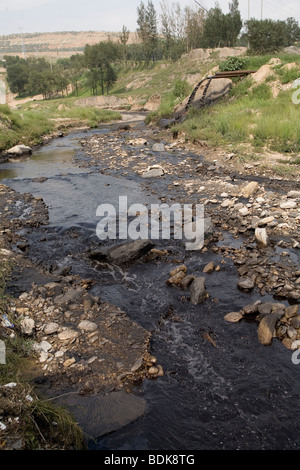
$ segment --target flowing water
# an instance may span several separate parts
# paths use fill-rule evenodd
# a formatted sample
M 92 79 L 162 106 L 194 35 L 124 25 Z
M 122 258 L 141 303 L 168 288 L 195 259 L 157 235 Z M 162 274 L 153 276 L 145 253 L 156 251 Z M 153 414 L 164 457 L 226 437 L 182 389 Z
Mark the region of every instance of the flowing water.
M 238 277 L 234 263 L 228 260 L 217 275 L 206 275 L 206 283 L 211 298 L 196 307 L 187 300 L 185 291 L 165 285 L 169 272 L 175 266 L 162 259 L 146 262 L 138 261 L 126 269 L 114 266 L 98 269 L 85 254 L 88 246 L 96 245 L 95 229 L 97 222 L 96 207 L 103 202 L 116 204 L 119 194 L 127 194 L 129 203 L 142 200 L 144 204 L 157 201 L 154 195 L 144 191 L 138 179 L 103 175 L 93 169 L 81 168 L 74 163 L 74 153 L 80 151 L 80 139 L 90 134 L 78 133 L 54 141 L 38 150 L 29 158 L 2 164 L 0 170 L 0 180 L 19 192 L 30 193 L 37 197 L 42 197 L 49 208 L 49 225 L 35 230 L 29 237 L 29 257 L 48 268 L 52 265 L 72 265 L 72 273 L 97 280 L 91 293 L 122 308 L 130 317 L 152 333 L 151 351 L 165 370 L 164 376 L 154 380 L 146 380 L 132 392 L 147 400 L 147 411 L 143 416 L 125 427 L 89 444 L 91 449 L 199 450 L 238 449 L 298 449 L 300 444 L 300 398 L 299 394 L 300 366 L 292 363 L 291 352 L 275 341 L 268 347 L 261 346 L 257 338 L 257 324 L 251 321 L 232 324 L 224 321 L 224 315 L 258 299 L 269 301 L 271 297 L 262 298 L 256 293 L 242 293 L 236 287 Z M 185 263 L 190 273 L 201 275 L 203 267 L 209 261 L 222 262 L 221 256 L 210 253 L 186 252 L 182 244 L 163 241 L 159 247 L 168 248 L 172 259 L 176 258 Z M 109 136 L 110 127 L 95 130 Z M 227 244 L 239 242 L 229 238 Z

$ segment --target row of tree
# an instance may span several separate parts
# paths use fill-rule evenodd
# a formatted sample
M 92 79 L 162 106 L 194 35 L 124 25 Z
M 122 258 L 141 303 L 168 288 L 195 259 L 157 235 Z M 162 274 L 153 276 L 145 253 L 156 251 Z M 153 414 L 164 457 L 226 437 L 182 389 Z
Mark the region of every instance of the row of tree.
M 148 0 L 146 5 L 142 0 L 137 8 L 138 34 L 143 45 L 144 55 L 146 61 L 162 56 L 167 59 L 175 59 L 183 53 L 196 48 L 232 47 L 238 45 L 249 46 L 253 53 L 275 52 L 282 47 L 289 46 L 300 40 L 300 28 L 298 22 L 293 18 L 288 18 L 284 21 L 260 20 L 252 19 L 243 23 L 239 9 L 239 0 L 230 0 L 229 5 L 229 11 L 226 15 L 217 3 L 207 11 L 200 7 L 186 7 L 182 8 L 179 2 L 168 3 L 168 0 L 161 0 L 160 26 L 159 32 L 157 16 L 152 0 Z M 245 31 L 241 33 L 244 25 Z
M 42 94 L 46 98 L 50 98 L 56 94 L 67 94 L 69 85 L 72 81 L 72 69 L 70 68 L 67 73 L 63 66 L 58 62 L 54 64 L 50 63 L 43 58 L 32 58 L 24 59 L 17 56 L 4 56 L 7 75 L 7 81 L 11 92 L 21 95 L 25 93 L 31 95 Z
M 231 0 L 229 4 L 229 13 L 225 14 L 217 4 L 206 13 L 203 8 L 181 7 L 179 2 L 170 5 L 167 0 L 162 0 L 161 5 L 160 22 L 161 26 L 159 32 L 157 15 L 152 1 L 148 0 L 146 5 L 142 0 L 137 8 L 137 19 L 139 42 L 135 44 L 128 44 L 130 31 L 124 25 L 119 37 L 118 42 L 108 41 L 86 46 L 83 54 L 76 54 L 67 59 L 61 59 L 54 63 L 41 58 L 30 58 L 26 60 L 17 56 L 13 57 L 6 56 L 7 79 L 10 90 L 14 93 L 42 94 L 46 99 L 58 94 L 68 93 L 68 85 L 72 83 L 74 91 L 78 93 L 78 82 L 84 80 L 85 85 L 89 86 L 93 95 L 108 93 L 117 78 L 116 71 L 117 66 L 121 67 L 129 62 L 135 64 L 144 63 L 148 64 L 152 61 L 164 59 L 176 59 L 186 52 L 199 47 L 210 48 L 240 45 L 248 45 L 251 51 L 256 54 L 278 51 L 281 47 L 293 44 L 300 39 L 300 29 L 297 21 L 293 18 L 289 18 L 285 21 L 259 20 L 252 19 L 246 23 L 246 32 L 241 35 L 243 24 L 239 10 L 238 0 Z

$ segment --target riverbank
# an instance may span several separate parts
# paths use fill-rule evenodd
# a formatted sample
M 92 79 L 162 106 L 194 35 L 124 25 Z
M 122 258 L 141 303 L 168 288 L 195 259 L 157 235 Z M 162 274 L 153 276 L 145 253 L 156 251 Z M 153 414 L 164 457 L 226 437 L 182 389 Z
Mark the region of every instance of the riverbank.
M 167 275 L 164 281 L 171 299 L 190 306 L 190 285 L 195 277 L 205 278 L 207 296 L 198 296 L 199 303 L 194 308 L 212 308 L 219 301 L 210 288 L 211 281 L 219 284 L 229 267 L 233 265 L 239 279 L 231 293 L 233 298 L 241 293 L 256 292 L 256 298 L 251 304 L 245 303 L 238 309 L 224 311 L 218 322 L 230 322 L 252 321 L 258 326 L 257 345 L 280 341 L 284 348 L 293 350 L 299 334 L 297 323 L 300 292 L 298 261 L 299 257 L 299 180 L 275 179 L 256 172 L 257 166 L 237 168 L 230 153 L 196 145 L 190 146 L 183 138 L 175 139 L 168 131 L 153 127 L 145 127 L 140 118 L 136 124 L 114 125 L 108 134 L 96 134 L 81 141 L 81 151 L 75 154 L 76 165 L 93 173 L 140 182 L 145 192 L 166 203 L 203 203 L 207 217 L 211 217 L 213 229 L 208 233 L 199 256 L 208 261 L 189 268 L 190 254 L 184 250 L 179 254 L 163 244 L 147 245 L 146 252 L 136 251 L 136 268 L 146 272 L 153 265 L 161 266 L 162 272 L 172 272 L 176 267 L 183 274 L 178 284 Z M 109 269 L 110 261 L 103 258 L 93 242 L 77 255 L 90 263 L 103 279 L 103 284 L 91 278 L 85 278 L 72 274 L 72 266 L 56 266 L 32 262 L 32 246 L 30 252 L 30 233 L 48 223 L 48 211 L 43 202 L 29 195 L 23 196 L 3 186 L 2 191 L 1 213 L 3 230 L 1 247 L 8 251 L 2 253 L 4 259 L 13 259 L 16 267 L 14 285 L 18 294 L 13 300 L 10 320 L 17 325 L 15 331 L 34 342 L 36 355 L 33 371 L 28 370 L 51 398 L 62 394 L 69 399 L 63 403 L 75 412 L 86 398 L 87 409 L 99 410 L 98 428 L 89 429 L 96 437 L 109 432 L 109 423 L 101 424 L 101 411 L 105 405 L 112 410 L 119 404 L 121 410 L 127 406 L 129 413 L 119 427 L 133 419 L 130 410 L 136 409 L 134 417 L 142 416 L 147 403 L 140 397 L 128 392 L 138 389 L 144 380 L 161 379 L 171 371 L 162 367 L 152 351 L 150 331 L 128 316 L 127 312 L 102 298 L 101 291 L 105 291 L 105 269 Z M 175 325 L 180 319 L 175 311 L 161 312 L 158 326 L 169 320 Z M 215 348 L 220 340 L 213 331 L 205 331 L 205 341 Z M 273 322 L 258 330 L 262 320 L 275 312 L 282 314 Z M 63 235 L 65 240 L 80 238 L 80 233 L 73 230 Z M 124 273 L 115 285 L 130 283 Z M 43 250 L 41 237 L 37 257 Z M 149 176 L 149 167 L 159 171 Z M 109 404 L 103 402 L 100 397 L 109 397 Z M 133 401 L 126 405 L 125 396 Z

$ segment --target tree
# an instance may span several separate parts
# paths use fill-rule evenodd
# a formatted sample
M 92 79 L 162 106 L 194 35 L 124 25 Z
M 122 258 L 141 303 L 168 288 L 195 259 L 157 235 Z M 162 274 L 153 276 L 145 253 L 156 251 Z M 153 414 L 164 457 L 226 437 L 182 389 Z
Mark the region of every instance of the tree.
M 187 51 L 197 48 L 201 47 L 202 40 L 204 28 L 204 13 L 202 9 L 193 9 L 190 7 L 185 7 L 184 13 L 185 15 L 185 25 L 186 47 Z
M 129 39 L 130 33 L 130 32 L 125 25 L 123 25 L 121 33 L 119 33 L 119 40 L 123 50 L 123 54 L 125 62 L 126 64 L 128 50 L 127 49 L 127 44 Z
M 178 2 L 172 3 L 170 7 L 167 0 L 163 0 L 160 5 L 161 7 L 161 12 L 160 17 L 163 48 L 163 55 L 165 58 L 175 60 L 179 58 L 186 49 L 186 22 L 185 11 L 182 11 L 180 4 Z
M 138 17 L 137 19 L 138 27 L 137 31 L 140 38 L 143 44 L 144 48 L 145 59 L 148 64 L 151 59 L 155 61 L 156 51 L 158 40 L 157 21 L 156 12 L 154 6 L 151 0 L 148 0 L 147 6 L 141 1 L 139 6 L 137 8 Z
M 203 47 L 233 47 L 236 43 L 243 24 L 240 13 L 238 0 L 232 0 L 229 4 L 229 14 L 224 14 L 217 3 L 214 8 L 210 9 L 205 19 L 203 32 L 202 43 Z
M 106 90 L 107 94 L 109 89 L 116 80 L 116 75 L 111 64 L 121 58 L 121 54 L 120 45 L 109 41 L 106 42 L 101 42 L 92 46 L 86 45 L 84 53 L 86 66 L 89 70 L 88 77 L 89 83 L 92 89 L 92 92 L 95 96 L 98 92 L 98 86 L 100 86 L 102 95 Z
M 284 21 L 276 21 L 268 19 L 262 20 L 258 20 L 252 19 L 246 23 L 247 27 L 248 35 L 249 48 L 252 53 L 257 54 L 264 54 L 276 52 L 280 50 L 285 44 L 285 31 L 286 25 Z
M 25 92 L 29 77 L 29 69 L 28 64 L 24 59 L 14 62 L 10 65 L 7 66 L 7 82 L 12 93 L 16 93 L 20 94 Z
M 285 29 L 285 46 L 290 46 L 294 44 L 296 42 L 300 40 L 300 30 L 299 23 L 292 17 L 290 17 L 286 19 L 285 24 L 286 24 Z

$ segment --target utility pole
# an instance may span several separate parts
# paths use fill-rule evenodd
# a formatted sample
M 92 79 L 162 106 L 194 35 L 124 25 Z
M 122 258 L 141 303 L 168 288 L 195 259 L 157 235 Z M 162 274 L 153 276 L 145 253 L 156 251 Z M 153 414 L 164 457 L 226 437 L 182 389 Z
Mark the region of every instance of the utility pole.
M 26 58 L 25 49 L 25 47 L 23 35 L 22 33 L 23 27 L 19 27 L 18 29 L 20 30 L 21 39 L 22 43 L 22 54 L 24 59 Z
M 261 21 L 263 18 L 263 0 L 261 0 Z

